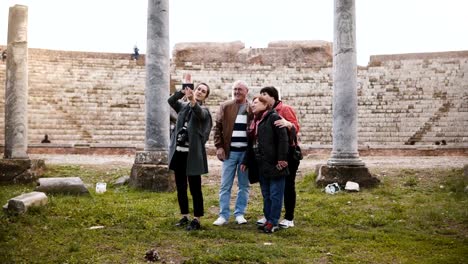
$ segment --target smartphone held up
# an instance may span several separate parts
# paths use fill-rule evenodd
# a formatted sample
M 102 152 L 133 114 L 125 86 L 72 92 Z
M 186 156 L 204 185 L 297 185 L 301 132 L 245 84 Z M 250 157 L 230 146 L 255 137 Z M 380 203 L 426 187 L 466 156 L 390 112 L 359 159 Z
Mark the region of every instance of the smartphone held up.
M 185 73 L 183 76 L 182 90 L 184 90 L 188 88 L 192 90 L 194 89 L 194 85 L 192 81 L 192 77 L 190 73 Z

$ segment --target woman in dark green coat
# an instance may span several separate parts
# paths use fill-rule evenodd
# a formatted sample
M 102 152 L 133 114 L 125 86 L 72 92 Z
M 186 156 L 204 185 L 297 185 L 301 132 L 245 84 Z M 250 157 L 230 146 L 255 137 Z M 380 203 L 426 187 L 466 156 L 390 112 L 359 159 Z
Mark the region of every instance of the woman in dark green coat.
M 195 230 L 200 229 L 200 219 L 204 214 L 203 198 L 201 184 L 201 175 L 208 173 L 208 165 L 205 144 L 208 140 L 212 125 L 212 118 L 208 108 L 202 104 L 208 96 L 210 91 L 208 84 L 201 83 L 193 90 L 189 87 L 177 92 L 168 99 L 168 103 L 178 114 L 178 116 L 174 130 L 171 136 L 171 140 L 169 150 L 169 168 L 175 172 L 175 176 L 179 206 L 182 217 L 176 225 L 181 226 L 188 225 L 186 230 Z M 189 209 L 187 191 L 188 186 L 193 199 L 194 218 L 191 222 L 189 219 Z M 185 96 L 187 102 L 178 101 Z

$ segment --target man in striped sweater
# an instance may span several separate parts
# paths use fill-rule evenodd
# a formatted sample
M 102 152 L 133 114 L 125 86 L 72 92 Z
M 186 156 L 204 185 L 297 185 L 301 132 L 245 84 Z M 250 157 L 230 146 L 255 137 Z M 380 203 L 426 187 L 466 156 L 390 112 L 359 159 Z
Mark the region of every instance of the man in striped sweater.
M 217 150 L 216 153 L 218 159 L 223 162 L 222 168 L 221 183 L 219 194 L 220 213 L 218 219 L 212 224 L 219 226 L 226 224 L 230 216 L 230 207 L 231 191 L 235 176 L 237 171 L 238 183 L 238 190 L 236 202 L 234 210 L 235 221 L 239 224 L 244 224 L 248 222 L 244 217 L 248 201 L 249 193 L 249 181 L 247 173 L 240 170 L 240 166 L 247 149 L 247 124 L 251 117 L 251 111 L 250 106 L 247 100 L 248 88 L 247 84 L 242 81 L 235 81 L 232 87 L 234 99 L 221 104 L 217 114 L 214 130 L 214 143 Z

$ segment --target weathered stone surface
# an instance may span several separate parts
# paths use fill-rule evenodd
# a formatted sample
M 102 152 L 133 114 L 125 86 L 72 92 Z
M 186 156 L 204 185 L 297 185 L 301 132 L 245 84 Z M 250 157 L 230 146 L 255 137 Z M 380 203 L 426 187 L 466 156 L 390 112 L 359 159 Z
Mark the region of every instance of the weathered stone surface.
M 81 178 L 77 177 L 58 177 L 54 178 L 40 178 L 38 184 L 34 191 L 40 191 L 48 193 L 74 194 L 80 195 L 89 194 L 89 190 L 85 186 Z
M 170 118 L 170 108 L 167 102 L 169 97 L 170 77 L 170 58 L 169 35 L 169 0 L 161 0 L 159 1 L 148 1 L 147 36 L 146 73 L 145 100 L 145 121 L 145 151 L 167 151 L 169 143 Z
M 242 42 L 238 41 L 234 42 L 222 42 L 218 43 L 214 42 L 186 43 L 179 43 L 174 46 L 173 52 L 174 64 L 183 66 L 187 61 L 192 63 L 197 62 L 211 63 L 209 62 L 234 62 L 238 61 L 238 52 L 246 46 Z
M 29 81 L 28 132 L 28 153 L 38 153 L 38 146 L 47 146 L 49 153 L 96 154 L 107 154 L 128 147 L 122 154 L 135 155 L 135 149 L 140 150 L 144 149 L 145 133 L 145 68 L 130 60 L 130 54 L 79 52 L 38 49 L 28 49 L 30 72 L 34 72 Z M 366 149 L 386 155 L 392 150 L 405 155 L 443 155 L 446 150 L 456 155 L 468 156 L 468 130 L 466 126 L 466 114 L 468 110 L 465 94 L 468 88 L 468 51 L 435 53 L 420 53 L 412 56 L 405 54 L 390 56 L 379 65 L 358 69 L 358 132 L 359 154 L 367 157 Z M 206 102 L 214 118 L 221 102 L 231 98 L 230 86 L 234 80 L 242 79 L 251 85 L 251 94 L 256 94 L 262 86 L 273 85 L 279 89 L 284 102 L 294 107 L 301 126 L 300 139 L 303 146 L 320 145 L 316 150 L 321 149 L 328 155 L 332 140 L 332 65 L 316 68 L 313 64 L 263 65 L 247 63 L 229 63 L 220 61 L 216 63 L 204 63 L 188 62 L 182 66 L 172 65 L 170 74 L 173 85 L 180 85 L 183 73 L 191 71 L 195 82 L 207 81 L 211 89 L 210 96 Z M 50 129 L 49 138 L 52 144 L 39 144 L 44 137 L 44 126 Z M 4 120 L 0 117 L 0 150 L 4 139 Z M 0 63 L 0 83 L 5 83 L 5 63 Z M 243 49 L 253 56 L 261 54 L 263 49 Z M 4 107 L 4 86 L 0 85 L 0 107 Z M 74 143 L 89 144 L 90 148 L 73 148 Z M 403 145 L 410 139 L 414 139 L 414 135 L 418 135 L 414 145 Z M 446 140 L 447 145 L 434 145 Z M 5 45 L 0 45 L 0 50 L 7 49 Z M 107 148 L 106 152 L 100 152 L 103 147 Z M 276 51 L 265 52 L 274 55 Z
M 367 167 L 361 166 L 362 167 L 340 166 L 318 165 L 316 170 L 317 175 L 316 184 L 321 187 L 325 186 L 328 184 L 336 182 L 341 186 L 345 186 L 346 182 L 350 181 L 358 183 L 361 187 L 373 187 L 380 183 L 380 180 L 373 176 L 372 176 Z
M 333 149 L 328 164 L 331 166 L 348 166 L 365 165 L 359 158 L 358 147 L 358 124 L 357 75 L 356 45 L 355 41 L 356 37 L 355 18 L 355 0 L 335 0 L 333 56 L 333 116 L 332 141 Z
M 34 159 L 0 159 L 0 182 L 13 183 L 27 183 L 36 181 L 44 172 L 45 168 L 45 164 L 44 160 Z
M 291 50 L 291 54 L 300 55 L 296 58 L 291 58 L 290 62 L 294 61 L 291 59 L 298 59 L 303 63 L 311 65 L 327 65 L 327 63 L 332 62 L 333 57 L 332 50 L 333 43 L 325 41 L 315 40 L 308 41 L 276 41 L 268 43 L 268 49 L 287 48 Z
M 130 180 L 130 176 L 123 176 L 119 178 L 113 183 L 113 186 L 122 186 L 126 184 L 128 184 L 129 180 Z
M 268 44 L 268 48 L 245 48 L 244 43 L 237 41 L 226 43 L 209 42 L 193 43 L 182 43 L 176 44 L 173 54 L 174 61 L 177 66 L 184 66 L 203 63 L 209 64 L 226 63 L 243 63 L 261 65 L 275 65 L 304 64 L 318 66 L 330 65 L 332 58 L 332 43 L 324 41 L 282 41 L 272 42 Z
M 46 205 L 48 202 L 48 198 L 45 193 L 41 192 L 32 192 L 24 194 L 23 194 L 13 198 L 9 200 L 7 204 L 4 207 L 8 212 L 13 213 L 23 213 L 27 211 L 29 207 L 35 206 L 39 206 Z
M 24 159 L 28 158 L 27 152 L 28 140 L 28 118 L 27 114 L 28 104 L 28 41 L 27 36 L 28 14 L 28 6 L 16 5 L 10 8 L 8 26 L 8 51 L 6 63 L 7 67 L 6 76 L 5 101 L 5 158 Z
M 175 182 L 173 172 L 168 169 L 167 166 L 154 165 L 142 164 L 134 164 L 132 168 L 130 178 L 129 185 L 136 188 L 149 190 L 159 192 L 170 192 L 175 190 Z
M 167 151 L 140 151 L 136 153 L 135 162 L 135 164 L 144 164 L 161 165 L 168 164 L 168 162 Z

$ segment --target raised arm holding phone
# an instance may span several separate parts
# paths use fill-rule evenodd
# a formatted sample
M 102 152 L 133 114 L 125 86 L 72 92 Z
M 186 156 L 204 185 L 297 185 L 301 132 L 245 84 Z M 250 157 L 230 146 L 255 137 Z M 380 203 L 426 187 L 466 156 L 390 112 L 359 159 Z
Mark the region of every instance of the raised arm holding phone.
M 177 120 L 171 138 L 169 149 L 169 169 L 174 170 L 177 190 L 177 195 L 180 211 L 182 218 L 177 222 L 176 226 L 187 226 L 186 230 L 197 230 L 201 228 L 200 219 L 204 214 L 203 197 L 201 183 L 201 175 L 208 173 L 208 167 L 206 150 L 205 145 L 209 137 L 212 125 L 212 120 L 210 112 L 203 104 L 210 92 L 209 87 L 206 83 L 199 83 L 194 90 L 194 86 L 190 74 L 185 74 L 183 80 L 183 85 L 181 90 L 174 93 L 168 100 L 169 105 L 178 113 Z M 187 192 L 188 186 L 193 199 L 193 220 L 189 221 L 189 203 Z M 184 96 L 187 100 L 187 102 L 180 101 Z

